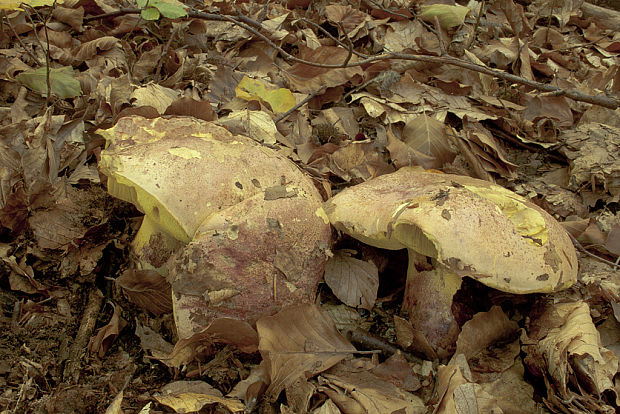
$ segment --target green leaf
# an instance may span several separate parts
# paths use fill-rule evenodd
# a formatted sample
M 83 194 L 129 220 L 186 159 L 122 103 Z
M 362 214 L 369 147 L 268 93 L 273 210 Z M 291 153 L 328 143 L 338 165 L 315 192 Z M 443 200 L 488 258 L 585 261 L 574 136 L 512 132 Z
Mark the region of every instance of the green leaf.
M 158 20 L 160 16 L 160 12 L 155 8 L 153 7 L 149 7 L 141 11 L 141 16 L 144 20 L 151 21 Z
M 140 8 L 144 8 L 147 5 L 148 1 L 149 0 L 137 0 L 137 3 Z
M 75 77 L 73 68 L 68 65 L 63 67 L 50 69 L 50 85 L 52 93 L 62 99 L 72 98 L 78 96 L 82 93 L 80 83 Z M 32 90 L 40 93 L 44 96 L 47 96 L 46 66 L 41 68 L 25 71 L 17 75 L 16 79 L 24 85 Z
M 183 4 L 177 1 L 169 0 L 151 0 L 150 5 L 157 8 L 163 17 L 169 18 L 173 19 L 182 17 L 187 16 L 187 12 L 184 7 Z

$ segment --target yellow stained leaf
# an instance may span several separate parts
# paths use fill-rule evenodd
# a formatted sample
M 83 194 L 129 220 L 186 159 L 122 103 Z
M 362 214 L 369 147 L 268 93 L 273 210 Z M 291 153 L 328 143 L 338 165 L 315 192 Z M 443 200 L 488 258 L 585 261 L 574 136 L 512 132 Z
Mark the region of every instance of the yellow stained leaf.
M 427 6 L 422 6 L 421 12 L 418 16 L 425 21 L 433 23 L 436 16 L 442 28 L 449 29 L 463 24 L 466 16 L 469 12 L 469 8 L 464 6 L 456 5 L 435 4 Z
M 238 97 L 245 100 L 261 100 L 268 103 L 274 112 L 279 113 L 283 113 L 294 107 L 296 103 L 293 95 L 291 91 L 285 88 L 273 89 L 269 89 L 267 85 L 261 81 L 256 79 L 252 79 L 245 76 L 244 77 L 235 89 L 236 95 Z

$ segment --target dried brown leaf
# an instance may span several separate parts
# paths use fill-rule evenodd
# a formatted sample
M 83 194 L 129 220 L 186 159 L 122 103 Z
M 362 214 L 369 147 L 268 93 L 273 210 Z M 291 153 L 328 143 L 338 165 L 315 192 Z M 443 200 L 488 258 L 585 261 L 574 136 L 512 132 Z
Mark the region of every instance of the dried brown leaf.
M 91 337 L 87 349 L 92 354 L 97 354 L 99 358 L 103 358 L 120 333 L 127 324 L 127 322 L 121 317 L 122 309 L 120 306 L 116 305 L 112 316 L 109 322 L 104 327 L 99 328 L 95 336 Z
M 287 308 L 272 316 L 260 318 L 257 322 L 257 328 L 260 340 L 259 349 L 264 359 L 269 365 L 271 383 L 267 391 L 268 399 L 275 400 L 283 389 L 291 385 L 301 376 L 310 377 L 328 369 L 356 350 L 335 328 L 332 320 L 327 315 L 314 305 L 300 305 Z
M 156 315 L 172 312 L 172 299 L 171 287 L 166 278 L 156 271 L 152 270 L 142 270 L 128 269 L 119 277 L 115 281 L 123 290 L 124 294 L 128 297 L 130 301 L 142 308 Z
M 326 264 L 324 279 L 333 292 L 341 301 L 350 306 L 371 310 L 376 299 L 379 283 L 378 270 L 374 263 L 356 259 L 345 254 L 341 251 L 336 251 L 333 256 L 329 258 Z

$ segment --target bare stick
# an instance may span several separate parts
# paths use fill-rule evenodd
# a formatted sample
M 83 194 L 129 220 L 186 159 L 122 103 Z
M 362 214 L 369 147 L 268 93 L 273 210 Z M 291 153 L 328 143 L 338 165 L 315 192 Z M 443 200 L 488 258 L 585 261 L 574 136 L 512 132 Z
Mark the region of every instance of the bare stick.
M 103 295 L 98 288 L 93 287 L 90 292 L 86 309 L 85 310 L 77 333 L 74 341 L 69 350 L 69 356 L 63 372 L 63 380 L 66 381 L 74 380 L 76 383 L 79 378 L 79 373 L 82 359 L 84 355 L 89 340 L 94 330 L 99 312 L 103 301 Z
M 321 68 L 344 68 L 364 65 L 374 62 L 392 59 L 397 59 L 433 63 L 441 65 L 447 64 L 489 75 L 515 83 L 528 86 L 541 91 L 554 93 L 558 96 L 564 96 L 576 101 L 580 101 L 613 109 L 620 107 L 620 98 L 597 95 L 586 95 L 574 89 L 563 89 L 549 84 L 545 84 L 527 79 L 495 69 L 469 62 L 449 56 L 439 56 L 417 55 L 393 52 L 377 55 L 355 62 L 348 62 L 344 65 L 340 64 L 332 65 L 313 62 L 298 58 L 285 51 L 266 36 L 259 32 L 255 27 L 260 27 L 259 23 L 245 16 L 242 22 L 230 16 L 191 11 L 187 16 L 207 20 L 230 21 L 261 39 L 271 47 L 278 51 L 283 57 L 291 61 Z M 141 9 L 122 9 L 122 13 L 114 13 L 115 16 L 120 14 L 139 13 Z M 95 17 L 108 17 L 111 15 L 107 14 Z M 253 22 L 252 27 L 246 22 Z
M 283 114 L 281 115 L 274 121 L 276 124 L 284 119 L 294 111 L 301 107 L 302 106 L 314 97 L 326 89 L 326 86 L 322 86 L 322 87 L 315 91 L 310 95 L 303 100 L 298 104 L 297 104 L 292 108 Z

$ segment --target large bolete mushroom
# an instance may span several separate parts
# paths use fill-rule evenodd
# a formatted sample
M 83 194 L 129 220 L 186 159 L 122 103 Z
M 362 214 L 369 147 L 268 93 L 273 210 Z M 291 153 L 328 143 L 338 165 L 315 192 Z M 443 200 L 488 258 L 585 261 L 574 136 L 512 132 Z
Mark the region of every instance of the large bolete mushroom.
M 323 204 L 323 212 L 335 228 L 367 244 L 384 249 L 409 249 L 409 262 L 403 310 L 409 314 L 413 327 L 422 332 L 439 354 L 446 356 L 452 351 L 459 329 L 450 309 L 452 297 L 460 286 L 462 277 L 468 276 L 488 286 L 502 291 L 520 294 L 539 292 L 552 292 L 567 288 L 577 280 L 578 267 L 576 253 L 570 239 L 560 224 L 542 209 L 518 195 L 495 184 L 465 176 L 427 172 L 419 168 L 405 167 L 392 174 L 387 174 L 344 190 Z M 428 270 L 427 257 L 435 265 L 433 270 Z
M 231 317 L 253 322 L 262 315 L 274 313 L 288 303 L 313 302 L 316 288 L 323 273 L 330 234 L 330 226 L 314 214 L 323 201 L 312 182 L 293 162 L 247 137 L 232 134 L 225 129 L 208 122 L 186 117 L 148 119 L 134 116 L 122 118 L 113 128 L 99 132 L 107 139 L 106 149 L 101 153 L 100 170 L 108 176 L 108 192 L 133 204 L 146 215 L 132 245 L 139 267 L 158 269 L 172 284 L 174 313 L 179 337 L 186 338 L 203 329 L 216 318 Z

